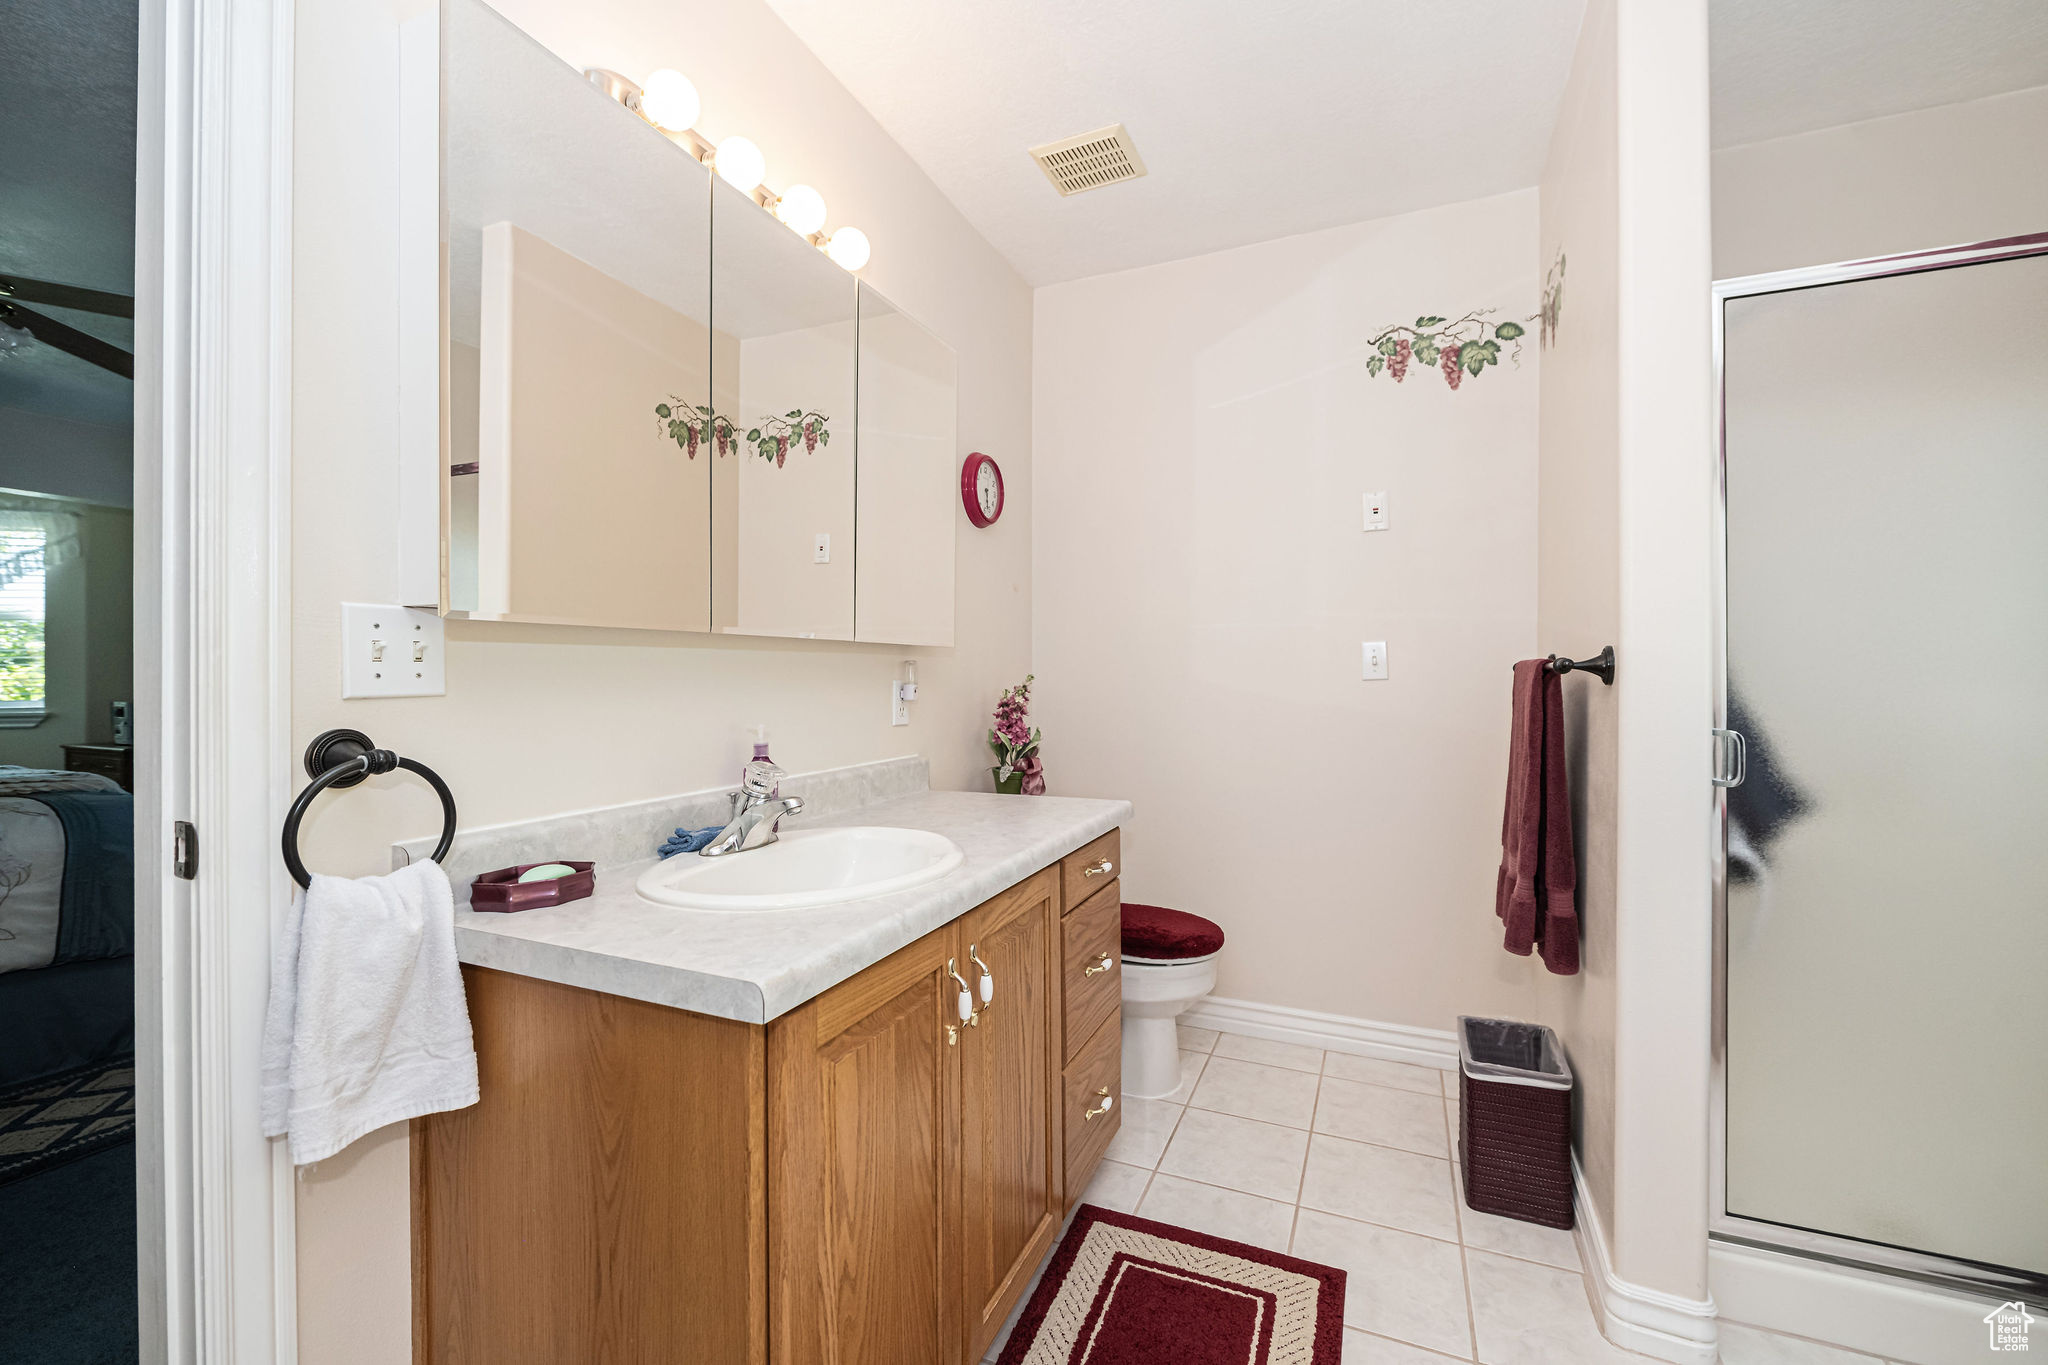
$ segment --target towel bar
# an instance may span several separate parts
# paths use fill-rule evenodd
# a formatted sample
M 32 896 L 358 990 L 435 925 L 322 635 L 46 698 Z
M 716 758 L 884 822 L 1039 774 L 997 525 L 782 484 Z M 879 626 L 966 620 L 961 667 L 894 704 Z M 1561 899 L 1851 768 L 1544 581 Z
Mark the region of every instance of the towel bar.
M 344 788 L 359 784 L 367 775 L 403 769 L 423 777 L 439 794 L 444 818 L 444 829 L 431 858 L 438 863 L 449 851 L 457 826 L 457 809 L 451 791 L 437 773 L 414 760 L 374 746 L 365 734 L 351 729 L 333 729 L 314 737 L 302 760 L 312 781 L 295 799 L 284 821 L 281 840 L 284 863 L 300 887 L 309 887 L 310 876 L 300 858 L 297 846 L 299 826 L 314 797 L 329 787 Z
M 1554 655 L 1549 656 L 1546 664 L 1548 671 L 1560 674 L 1581 671 L 1597 675 L 1605 685 L 1612 686 L 1615 680 L 1616 658 L 1614 648 L 1610 645 L 1605 647 L 1595 659 L 1575 660 Z

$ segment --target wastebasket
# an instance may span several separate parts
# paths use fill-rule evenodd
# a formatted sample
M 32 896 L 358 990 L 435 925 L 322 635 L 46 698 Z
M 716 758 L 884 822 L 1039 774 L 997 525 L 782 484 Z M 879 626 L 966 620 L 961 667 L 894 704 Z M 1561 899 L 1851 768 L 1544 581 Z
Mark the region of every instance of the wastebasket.
M 1563 1229 L 1573 1227 L 1573 1188 L 1571 1164 L 1571 1097 L 1574 1078 L 1556 1034 L 1544 1025 L 1460 1016 L 1459 1151 L 1465 1200 L 1472 1209 Z

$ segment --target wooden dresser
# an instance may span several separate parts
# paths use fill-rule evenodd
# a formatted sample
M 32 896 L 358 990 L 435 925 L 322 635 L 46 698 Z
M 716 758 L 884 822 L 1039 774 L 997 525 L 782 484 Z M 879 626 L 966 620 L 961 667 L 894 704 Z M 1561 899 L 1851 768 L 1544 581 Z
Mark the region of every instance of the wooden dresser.
M 66 771 L 93 773 L 112 778 L 125 790 L 133 790 L 133 746 L 117 744 L 67 744 L 63 746 Z

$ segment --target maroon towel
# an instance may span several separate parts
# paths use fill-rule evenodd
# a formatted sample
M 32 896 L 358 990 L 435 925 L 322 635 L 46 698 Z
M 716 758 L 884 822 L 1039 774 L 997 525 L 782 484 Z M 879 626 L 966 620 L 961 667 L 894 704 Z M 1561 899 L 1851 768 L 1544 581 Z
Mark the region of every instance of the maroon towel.
M 1578 969 L 1578 926 L 1574 903 L 1576 874 L 1563 727 L 1562 679 L 1545 668 L 1545 660 L 1524 660 L 1514 666 L 1510 761 L 1502 834 L 1503 852 L 1497 881 L 1496 912 L 1504 924 L 1504 947 L 1523 956 L 1539 946 L 1545 965 L 1555 974 L 1575 974 Z

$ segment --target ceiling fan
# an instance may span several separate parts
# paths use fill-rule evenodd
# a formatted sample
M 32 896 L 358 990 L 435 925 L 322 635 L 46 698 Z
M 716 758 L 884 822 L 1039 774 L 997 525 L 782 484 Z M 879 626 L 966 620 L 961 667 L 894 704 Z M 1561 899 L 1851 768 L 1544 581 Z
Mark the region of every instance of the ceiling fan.
M 132 296 L 9 275 L 0 275 L 0 324 L 22 330 L 39 341 L 126 378 L 133 379 L 133 356 L 130 352 L 25 305 L 34 303 L 109 316 L 133 318 L 134 304 Z

